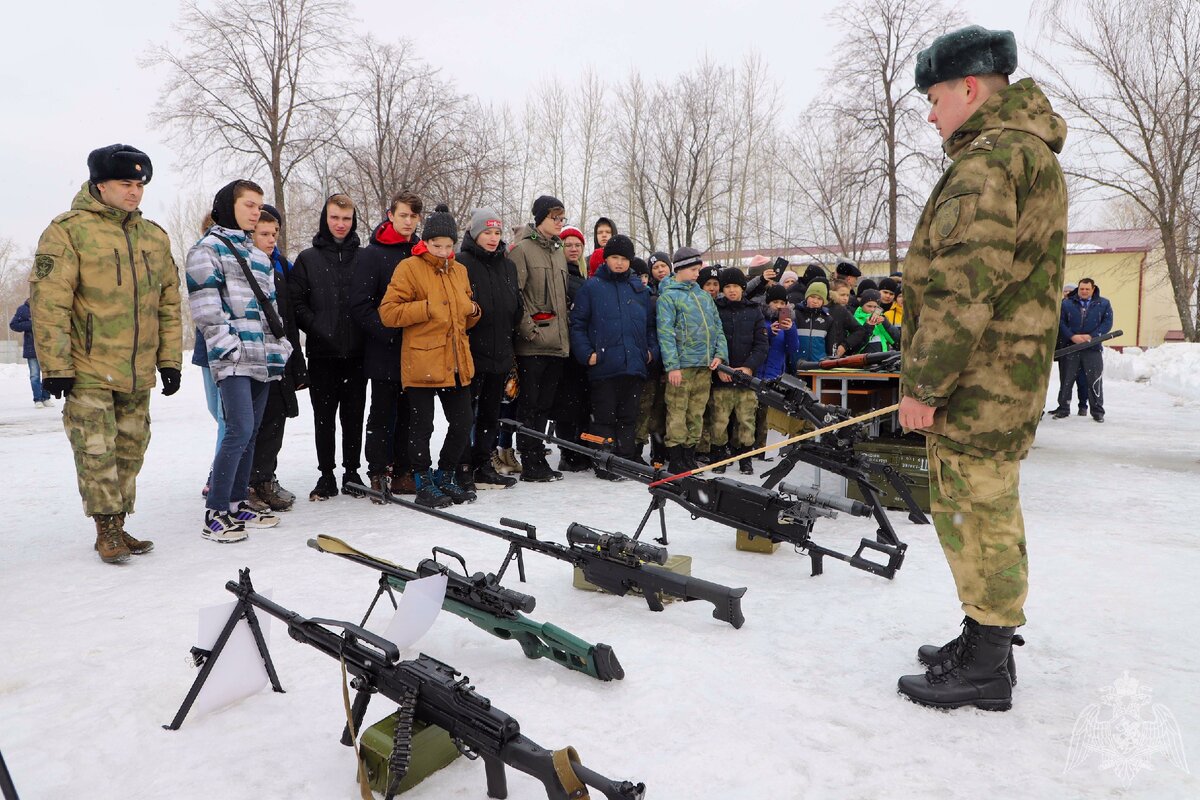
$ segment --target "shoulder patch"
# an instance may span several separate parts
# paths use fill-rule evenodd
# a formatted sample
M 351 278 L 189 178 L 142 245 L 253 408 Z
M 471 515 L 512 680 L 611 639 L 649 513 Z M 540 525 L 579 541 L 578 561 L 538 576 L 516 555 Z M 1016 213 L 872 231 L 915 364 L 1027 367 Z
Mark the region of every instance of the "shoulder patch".
M 39 253 L 35 258 L 33 272 L 35 279 L 40 281 L 50 275 L 54 268 L 55 264 L 54 256 L 44 253 Z

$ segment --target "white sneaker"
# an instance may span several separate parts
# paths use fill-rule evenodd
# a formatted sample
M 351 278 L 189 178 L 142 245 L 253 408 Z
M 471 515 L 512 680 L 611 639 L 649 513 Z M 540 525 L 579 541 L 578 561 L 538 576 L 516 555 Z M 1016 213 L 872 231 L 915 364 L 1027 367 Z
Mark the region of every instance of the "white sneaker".
M 205 521 L 202 533 L 204 538 L 222 543 L 230 543 L 245 540 L 248 536 L 242 523 L 232 520 L 227 512 L 208 509 L 205 515 Z
M 268 528 L 276 526 L 281 519 L 269 511 L 257 511 L 244 501 L 239 503 L 237 512 L 231 512 L 229 516 L 232 521 L 242 524 L 245 528 Z
M 37 408 L 42 408 L 46 407 L 44 402 L 42 401 L 35 401 L 34 403 L 34 407 Z
M 42 402 L 44 407 L 50 408 L 56 406 L 52 399 L 48 397 Z

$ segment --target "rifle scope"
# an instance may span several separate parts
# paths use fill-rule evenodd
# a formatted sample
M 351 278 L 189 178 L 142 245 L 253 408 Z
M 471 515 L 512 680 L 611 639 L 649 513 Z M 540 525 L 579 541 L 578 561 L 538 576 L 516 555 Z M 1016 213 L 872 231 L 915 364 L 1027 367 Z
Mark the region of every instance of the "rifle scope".
M 626 558 L 633 558 L 658 565 L 666 564 L 669 552 L 664 548 L 636 541 L 622 534 L 612 534 L 594 530 L 578 523 L 572 523 L 567 530 L 567 541 L 574 546 L 592 547 L 610 555 Z

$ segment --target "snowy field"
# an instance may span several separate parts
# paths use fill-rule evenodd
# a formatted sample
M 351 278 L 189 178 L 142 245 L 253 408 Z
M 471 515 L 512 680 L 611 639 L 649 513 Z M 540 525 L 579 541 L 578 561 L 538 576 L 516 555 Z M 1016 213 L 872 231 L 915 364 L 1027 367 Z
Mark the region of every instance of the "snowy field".
M 1167 708 L 1181 728 L 1188 769 L 1200 770 L 1200 650 L 1195 633 L 1200 555 L 1194 518 L 1200 503 L 1200 353 L 1193 347 L 1113 358 L 1106 387 L 1107 422 L 1046 419 L 1021 475 L 1032 584 L 1012 712 L 940 712 L 913 705 L 894 693 L 897 676 L 916 671 L 915 648 L 954 636 L 962 613 L 934 532 L 893 513 L 893 522 L 910 549 L 902 571 L 890 582 L 830 560 L 822 577 L 809 577 L 809 561 L 785 547 L 772 556 L 735 551 L 733 531 L 668 507 L 673 551 L 693 556 L 693 575 L 747 590 L 741 631 L 712 619 L 707 603 L 677 604 L 651 614 L 642 601 L 575 591 L 567 564 L 529 555 L 527 591 L 539 599 L 532 618 L 555 623 L 585 639 L 612 645 L 628 676 L 607 685 L 547 662 L 526 660 L 519 649 L 444 613 L 418 648 L 459 668 L 533 740 L 551 749 L 573 744 L 589 767 L 613 778 L 645 781 L 648 798 L 1180 798 L 1200 796 L 1200 781 L 1157 752 L 1126 782 L 1095 755 L 1067 770 L 1075 720 L 1126 672 L 1154 693 L 1139 718 L 1149 721 L 1154 703 Z M 436 544 L 460 551 L 472 569 L 495 570 L 505 549 L 501 541 L 400 508 L 344 497 L 317 504 L 304 499 L 316 478 L 309 408 L 289 424 L 279 472 L 281 483 L 303 497 L 278 527 L 240 544 L 218 545 L 200 538 L 201 496 L 216 429 L 204 408 L 199 372 L 188 366 L 179 395 L 152 399 L 153 433 L 130 531 L 156 540 L 157 550 L 119 567 L 102 564 L 93 551 L 94 529 L 83 516 L 59 410 L 34 410 L 23 365 L 0 366 L 0 459 L 9 474 L 3 484 L 4 538 L 0 566 L 0 745 L 22 799 L 357 798 L 353 751 L 337 744 L 344 720 L 338 664 L 273 627 L 272 654 L 286 693 L 263 692 L 215 714 L 190 717 L 179 732 L 164 732 L 196 673 L 184 661 L 196 635 L 198 607 L 228 601 L 223 585 L 247 565 L 258 588 L 304 616 L 358 620 L 375 590 L 377 574 L 305 547 L 307 538 L 332 534 L 374 554 L 412 566 Z M 648 499 L 643 486 L 569 474 L 563 482 L 487 492 L 460 513 L 491 523 L 504 515 L 534 522 L 545 537 L 562 541 L 571 520 L 630 532 Z M 415 800 L 486 797 L 482 764 L 461 759 L 407 795 Z M 818 522 L 815 539 L 848 549 L 871 530 L 866 520 Z M 510 798 L 525 800 L 546 796 L 534 780 L 509 770 Z M 366 719 L 371 724 L 394 710 L 377 697 Z M 1137 724 L 1123 730 L 1127 743 L 1147 740 Z

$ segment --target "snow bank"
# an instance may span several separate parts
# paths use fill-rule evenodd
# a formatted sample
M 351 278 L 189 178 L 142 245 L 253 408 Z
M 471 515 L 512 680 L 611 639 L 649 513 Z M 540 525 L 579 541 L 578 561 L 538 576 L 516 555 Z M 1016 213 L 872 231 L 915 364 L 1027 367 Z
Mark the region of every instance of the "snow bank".
M 1143 382 L 1167 393 L 1191 400 L 1200 401 L 1200 343 L 1170 343 L 1144 351 L 1139 348 L 1125 348 L 1124 353 L 1108 348 L 1104 350 L 1105 376 L 1113 380 Z

